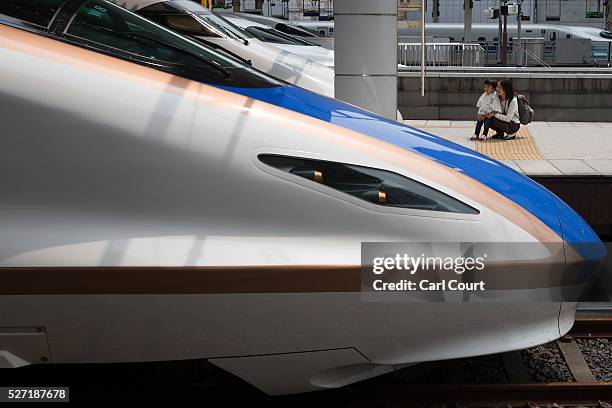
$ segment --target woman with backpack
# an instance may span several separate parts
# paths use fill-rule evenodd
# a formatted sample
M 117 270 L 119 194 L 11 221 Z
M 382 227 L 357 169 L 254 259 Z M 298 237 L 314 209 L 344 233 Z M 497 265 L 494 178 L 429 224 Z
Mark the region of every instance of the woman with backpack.
M 499 102 L 494 111 L 484 116 L 491 118 L 490 128 L 497 132 L 491 137 L 506 140 L 510 140 L 515 138 L 521 123 L 519 115 L 519 107 L 513 84 L 511 79 L 502 79 L 497 84 L 496 90 Z

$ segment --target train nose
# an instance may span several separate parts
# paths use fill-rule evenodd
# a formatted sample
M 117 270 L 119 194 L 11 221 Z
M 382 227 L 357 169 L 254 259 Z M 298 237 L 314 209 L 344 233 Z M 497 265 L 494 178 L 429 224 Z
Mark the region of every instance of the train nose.
M 566 261 L 565 276 L 565 286 L 573 286 L 577 285 L 584 290 L 585 286 L 590 284 L 596 279 L 602 268 L 605 259 L 607 255 L 607 249 L 586 221 L 562 200 L 553 195 L 553 198 L 557 209 L 561 230 L 563 237 L 565 257 Z M 573 298 L 564 300 L 571 301 L 577 301 L 578 297 L 582 290 L 577 291 L 568 291 L 567 293 L 574 293 Z

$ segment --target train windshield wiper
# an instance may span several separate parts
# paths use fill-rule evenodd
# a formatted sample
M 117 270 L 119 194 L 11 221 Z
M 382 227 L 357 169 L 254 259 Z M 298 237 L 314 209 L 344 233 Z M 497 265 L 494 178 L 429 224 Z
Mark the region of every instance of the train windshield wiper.
M 192 56 L 205 64 L 215 69 L 220 72 L 227 77 L 231 76 L 231 71 L 214 62 L 210 61 L 205 58 L 189 52 L 180 47 L 175 45 L 156 38 L 141 34 L 129 31 L 131 32 L 122 32 L 121 35 L 128 39 L 130 38 L 134 39 L 135 38 L 147 40 L 164 46 L 181 52 Z M 184 67 L 190 68 L 189 64 L 179 63 L 175 64 Z

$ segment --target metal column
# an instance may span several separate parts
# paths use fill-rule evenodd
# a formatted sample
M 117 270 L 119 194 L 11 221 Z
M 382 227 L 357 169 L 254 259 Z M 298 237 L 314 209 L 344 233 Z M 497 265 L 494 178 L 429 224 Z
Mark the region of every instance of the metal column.
M 397 118 L 397 0 L 335 0 L 334 4 L 335 32 L 335 97 L 377 113 L 390 119 Z
M 501 65 L 503 66 L 507 66 L 508 47 L 507 24 L 507 20 L 508 16 L 507 12 L 502 15 L 503 19 L 502 45 L 501 52 Z M 504 4 L 502 7 L 506 7 L 506 0 L 504 0 Z M 502 14 L 500 8 L 500 15 Z
M 612 31 L 612 0 L 608 0 L 606 4 L 605 15 L 606 19 L 605 20 L 605 29 L 608 31 Z
M 439 6 L 440 8 L 439 0 L 433 0 L 432 15 L 432 22 L 434 23 L 438 23 L 439 21 Z
M 421 96 L 424 97 L 425 95 L 426 70 L 427 60 L 426 35 L 426 19 L 425 15 L 427 2 L 423 0 L 421 4 L 421 66 Z
M 502 42 L 503 30 L 502 26 L 501 5 L 501 1 L 503 0 L 500 0 L 498 18 L 498 37 L 497 52 L 497 61 L 501 66 L 502 60 Z
M 524 54 L 522 42 L 522 0 L 518 0 L 518 5 L 519 9 L 517 15 L 517 19 L 518 41 L 518 52 L 516 60 L 516 65 L 520 67 L 523 65 L 523 54 Z
M 472 41 L 472 0 L 464 0 L 464 38 L 463 42 L 468 43 Z

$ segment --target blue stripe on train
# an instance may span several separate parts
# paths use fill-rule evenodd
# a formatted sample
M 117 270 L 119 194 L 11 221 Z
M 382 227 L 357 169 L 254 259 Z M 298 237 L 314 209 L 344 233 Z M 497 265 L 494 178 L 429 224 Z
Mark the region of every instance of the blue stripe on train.
M 495 160 L 442 138 L 382 117 L 349 104 L 313 93 L 298 87 L 288 85 L 274 88 L 241 88 L 221 87 L 221 88 L 344 127 L 422 155 L 464 173 L 513 201 L 535 216 L 568 242 L 599 242 L 598 238 L 585 221 L 568 206 L 541 185 Z M 563 224 L 565 228 L 561 228 L 560 217 Z

